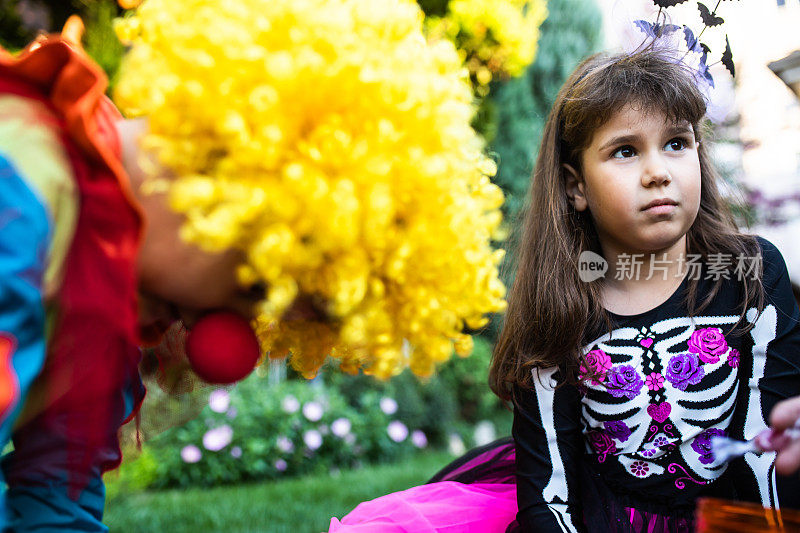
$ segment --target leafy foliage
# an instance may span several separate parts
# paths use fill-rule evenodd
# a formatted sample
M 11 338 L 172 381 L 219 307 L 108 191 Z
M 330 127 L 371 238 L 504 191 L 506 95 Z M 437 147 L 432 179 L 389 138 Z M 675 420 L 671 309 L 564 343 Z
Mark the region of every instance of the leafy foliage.
M 492 93 L 497 117 L 496 133 L 491 146 L 498 164 L 498 172 L 493 181 L 503 189 L 506 196 L 504 208 L 507 227 L 518 227 L 534 167 L 545 122 L 560 87 L 578 63 L 601 46 L 600 12 L 594 0 L 548 0 L 549 17 L 541 24 L 537 58 L 521 77 L 508 80 L 495 88 Z M 508 252 L 502 270 L 505 285 L 510 287 L 513 280 L 513 254 L 514 242 L 513 238 L 504 244 Z M 497 316 L 486 334 L 495 337 L 501 324 Z

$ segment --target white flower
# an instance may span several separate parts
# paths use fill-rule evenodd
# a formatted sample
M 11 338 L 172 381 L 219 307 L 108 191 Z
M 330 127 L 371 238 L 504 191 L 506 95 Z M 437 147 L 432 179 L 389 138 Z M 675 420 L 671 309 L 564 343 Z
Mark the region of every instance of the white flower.
M 287 469 L 288 465 L 286 461 L 282 459 L 279 459 L 274 462 L 274 466 L 278 471 L 283 472 Z
M 427 438 L 424 432 L 420 430 L 414 430 L 411 434 L 411 440 L 413 445 L 418 448 L 422 448 L 426 447 L 428 443 Z
M 398 421 L 391 421 L 387 427 L 387 432 L 390 438 L 394 441 L 399 443 L 405 440 L 408 436 L 409 431 L 407 427 L 402 422 Z
M 314 422 L 319 421 L 322 417 L 324 413 L 324 409 L 320 403 L 316 401 L 310 401 L 303 405 L 302 413 L 309 421 Z
M 294 449 L 294 444 L 290 439 L 282 435 L 277 438 L 277 446 L 280 451 L 286 453 L 291 453 Z
M 234 446 L 231 450 L 231 452 L 230 452 L 233 457 L 239 459 L 242 455 L 242 451 L 241 447 L 237 446 Z
M 496 439 L 496 435 L 495 428 L 492 422 L 487 420 L 484 420 L 477 423 L 474 429 L 474 438 L 476 446 L 481 446 L 490 443 Z
M 291 414 L 297 412 L 300 407 L 300 403 L 296 397 L 290 394 L 284 397 L 281 404 L 284 412 Z
M 233 431 L 231 427 L 227 425 L 224 425 L 217 428 L 211 429 L 204 434 L 203 439 L 203 446 L 210 451 L 218 451 L 230 444 L 233 435 Z
M 219 388 L 221 389 L 216 389 L 209 394 L 209 405 L 212 411 L 219 413 L 223 413 L 229 408 L 230 402 L 230 396 L 227 390 Z
M 304 432 L 303 439 L 305 444 L 311 451 L 318 449 L 322 444 L 323 439 L 321 434 L 316 430 L 312 429 Z
M 331 425 L 331 432 L 336 436 L 340 438 L 344 438 L 350 432 L 352 425 L 349 419 L 345 418 L 337 418 Z
M 202 457 L 202 453 L 200 449 L 196 446 L 192 445 L 187 445 L 181 450 L 180 454 L 183 461 L 187 463 L 195 463 L 199 461 Z
M 449 437 L 448 442 L 448 449 L 452 455 L 462 455 L 466 450 L 464 443 L 460 436 L 456 433 L 452 433 Z
M 392 415 L 396 413 L 398 408 L 398 404 L 393 398 L 387 397 L 383 397 L 380 401 L 380 408 L 384 413 L 388 415 Z

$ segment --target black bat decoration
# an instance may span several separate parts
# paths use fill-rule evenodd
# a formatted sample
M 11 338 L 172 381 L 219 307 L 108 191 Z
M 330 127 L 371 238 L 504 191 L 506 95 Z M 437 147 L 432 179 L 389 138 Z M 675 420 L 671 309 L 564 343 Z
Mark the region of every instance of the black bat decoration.
M 709 54 L 710 52 L 710 48 L 705 44 L 701 42 L 702 43 L 699 43 L 700 46 L 703 50 L 705 54 Z
M 658 7 L 662 8 L 666 8 L 686 2 L 688 0 L 653 0 L 654 4 Z
M 711 27 L 717 26 L 724 23 L 724 19 L 718 16 L 717 17 L 715 13 L 711 13 L 707 7 L 698 1 L 697 6 L 702 20 L 705 25 Z
M 730 72 L 731 76 L 735 76 L 735 70 L 733 61 L 732 54 L 727 35 L 726 36 L 726 47 L 724 52 L 721 58 L 721 62 L 729 72 Z

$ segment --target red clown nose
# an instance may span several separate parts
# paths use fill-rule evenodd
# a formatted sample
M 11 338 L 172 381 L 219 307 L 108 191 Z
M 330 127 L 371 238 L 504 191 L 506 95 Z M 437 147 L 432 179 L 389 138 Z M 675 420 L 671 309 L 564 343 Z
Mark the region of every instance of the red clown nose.
M 229 384 L 245 378 L 254 368 L 260 354 L 259 343 L 248 321 L 235 313 L 229 312 L 214 312 L 202 317 L 189 332 L 186 344 L 187 357 L 195 373 L 206 382 L 216 384 Z

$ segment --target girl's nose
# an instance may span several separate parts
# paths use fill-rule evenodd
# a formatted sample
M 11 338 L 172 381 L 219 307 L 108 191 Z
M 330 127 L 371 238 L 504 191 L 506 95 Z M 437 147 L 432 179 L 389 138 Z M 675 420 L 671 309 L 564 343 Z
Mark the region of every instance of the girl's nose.
M 654 155 L 645 159 L 642 175 L 642 184 L 646 187 L 667 185 L 671 181 L 671 177 L 663 160 L 663 159 L 656 155 Z

